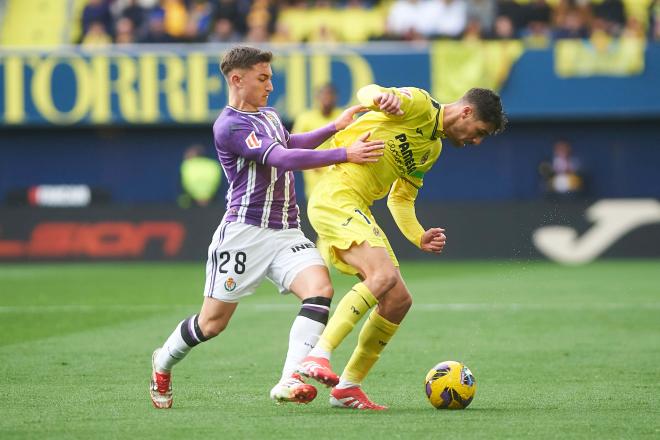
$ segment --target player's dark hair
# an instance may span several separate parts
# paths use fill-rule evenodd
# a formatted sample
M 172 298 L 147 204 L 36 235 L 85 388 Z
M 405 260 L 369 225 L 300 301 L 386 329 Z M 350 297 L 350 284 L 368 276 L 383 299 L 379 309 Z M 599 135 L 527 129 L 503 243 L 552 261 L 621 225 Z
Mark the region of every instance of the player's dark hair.
M 482 88 L 472 88 L 466 93 L 462 99 L 473 105 L 475 111 L 479 120 L 493 124 L 495 129 L 493 134 L 501 133 L 505 128 L 508 121 L 507 117 L 503 110 L 501 100 L 497 94 L 491 90 Z
M 263 51 L 257 48 L 246 46 L 239 46 L 234 47 L 224 54 L 220 66 L 221 71 L 225 77 L 234 69 L 248 69 L 257 64 L 262 63 L 270 63 L 273 55 L 270 51 Z

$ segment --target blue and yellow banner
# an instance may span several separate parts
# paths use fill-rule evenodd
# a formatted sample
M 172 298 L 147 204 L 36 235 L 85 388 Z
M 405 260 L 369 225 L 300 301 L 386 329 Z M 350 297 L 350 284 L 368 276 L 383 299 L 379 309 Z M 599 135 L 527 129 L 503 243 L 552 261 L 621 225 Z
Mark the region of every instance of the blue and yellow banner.
M 599 67 L 598 54 L 590 54 L 590 68 L 579 65 L 585 58 L 582 43 L 562 43 L 557 50 L 525 51 L 520 41 L 498 42 L 445 42 L 422 46 L 395 44 L 376 44 L 343 48 L 286 47 L 274 48 L 275 56 L 273 64 L 275 90 L 269 101 L 287 118 L 291 118 L 312 105 L 314 89 L 331 80 L 338 87 L 341 106 L 355 103 L 355 93 L 361 86 L 374 82 L 386 86 L 417 86 L 428 90 L 443 102 L 454 100 L 470 87 L 481 86 L 500 90 L 508 111 L 512 117 L 584 116 L 594 112 L 601 115 L 616 114 L 624 107 L 634 115 L 660 115 L 660 47 L 635 47 L 636 52 L 628 56 L 624 45 L 621 53 L 605 52 L 609 59 L 620 59 L 623 65 L 611 74 Z M 225 46 L 138 46 L 129 50 L 116 48 L 108 51 L 85 51 L 75 48 L 48 52 L 34 51 L 0 51 L 0 124 L 6 126 L 41 125 L 173 124 L 200 124 L 212 121 L 226 103 L 226 86 L 219 70 L 218 63 Z M 626 90 L 624 94 L 607 94 L 611 89 Z M 576 102 L 589 105 L 570 106 Z

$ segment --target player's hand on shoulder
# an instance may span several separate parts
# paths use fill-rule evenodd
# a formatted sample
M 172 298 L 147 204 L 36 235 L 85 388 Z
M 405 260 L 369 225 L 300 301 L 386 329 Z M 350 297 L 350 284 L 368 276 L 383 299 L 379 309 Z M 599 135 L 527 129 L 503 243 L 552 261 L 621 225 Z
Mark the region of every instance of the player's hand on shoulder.
M 335 127 L 337 131 L 344 129 L 354 121 L 355 116 L 359 113 L 368 111 L 369 109 L 361 105 L 356 105 L 346 109 L 342 113 L 335 121 Z
M 401 108 L 402 103 L 400 98 L 394 93 L 390 91 L 386 92 L 383 92 L 377 95 L 374 99 L 374 104 L 377 105 L 382 112 L 398 116 L 405 114 Z
M 347 154 L 347 162 L 362 164 L 372 162 L 377 162 L 384 153 L 384 142 L 381 140 L 369 140 L 370 132 L 367 132 L 359 137 L 353 144 L 346 148 Z
M 441 228 L 430 228 L 423 233 L 421 240 L 420 247 L 423 251 L 438 254 L 442 252 L 446 243 L 445 229 Z

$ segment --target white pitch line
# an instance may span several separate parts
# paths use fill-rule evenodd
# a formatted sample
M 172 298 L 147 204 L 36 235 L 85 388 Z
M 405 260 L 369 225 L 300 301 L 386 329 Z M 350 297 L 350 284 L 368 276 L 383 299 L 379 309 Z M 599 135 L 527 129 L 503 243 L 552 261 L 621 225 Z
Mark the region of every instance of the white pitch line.
M 643 309 L 660 310 L 660 303 L 590 303 L 584 304 L 562 303 L 550 304 L 528 303 L 425 303 L 420 304 L 413 304 L 411 312 L 456 311 L 532 311 L 555 310 L 573 310 L 577 311 L 584 310 L 620 310 L 631 309 L 636 310 Z M 292 310 L 298 307 L 297 305 L 285 304 L 256 304 L 252 307 L 259 311 L 275 311 Z
M 185 308 L 190 308 L 190 305 L 132 305 L 126 304 L 104 305 L 88 305 L 65 304 L 61 305 L 46 305 L 38 306 L 34 305 L 24 306 L 0 306 L 0 313 L 48 313 L 71 312 L 84 312 L 113 311 L 127 312 L 134 311 L 162 311 L 170 309 Z
M 530 311 L 597 311 L 620 310 L 660 310 L 660 303 L 591 303 L 583 304 L 561 303 L 550 304 L 528 303 L 428 303 L 413 305 L 411 312 L 427 312 L 446 311 L 453 312 L 476 311 L 500 311 L 507 312 Z M 102 305 L 86 305 L 47 305 L 39 306 L 35 305 L 19 306 L 0 306 L 0 314 L 25 313 L 97 312 L 102 311 L 128 312 L 137 311 L 165 311 L 179 309 L 188 309 L 198 307 L 192 304 L 146 305 L 114 304 Z M 287 312 L 297 310 L 300 306 L 296 304 L 245 304 L 239 308 L 262 312 Z

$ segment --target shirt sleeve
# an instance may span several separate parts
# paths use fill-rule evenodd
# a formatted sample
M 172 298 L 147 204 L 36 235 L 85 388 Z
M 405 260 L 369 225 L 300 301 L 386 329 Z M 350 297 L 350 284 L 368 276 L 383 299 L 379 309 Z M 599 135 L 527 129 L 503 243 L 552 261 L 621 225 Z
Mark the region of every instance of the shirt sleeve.
M 322 127 L 315 130 L 302 133 L 298 133 L 291 135 L 287 145 L 291 148 L 295 148 L 312 149 L 317 147 L 337 132 L 334 122 L 331 122 Z
M 268 155 L 266 159 L 266 165 L 280 169 L 289 170 L 301 170 L 318 168 L 346 161 L 347 153 L 345 148 L 339 148 L 323 150 L 286 149 L 277 143 Z
M 279 139 L 271 137 L 263 133 L 259 133 L 249 122 L 233 122 L 226 127 L 215 130 L 214 137 L 216 145 L 219 150 L 229 151 L 237 155 L 258 163 L 263 165 L 266 164 L 268 156 L 276 145 L 282 145 Z
M 421 247 L 421 238 L 425 231 L 417 219 L 414 204 L 420 187 L 422 183 L 420 179 L 408 178 L 398 178 L 392 185 L 387 201 L 387 205 L 398 227 L 407 239 L 412 243 L 419 248 Z
M 391 88 L 387 88 L 374 84 L 362 87 L 357 93 L 357 97 L 360 104 L 374 111 L 382 112 L 374 102 L 374 98 L 379 94 L 385 92 L 392 92 L 401 99 L 401 108 L 405 114 L 402 115 L 387 115 L 394 119 L 410 119 L 418 114 L 428 108 L 427 104 L 430 99 L 428 93 L 421 89 L 413 87 Z

